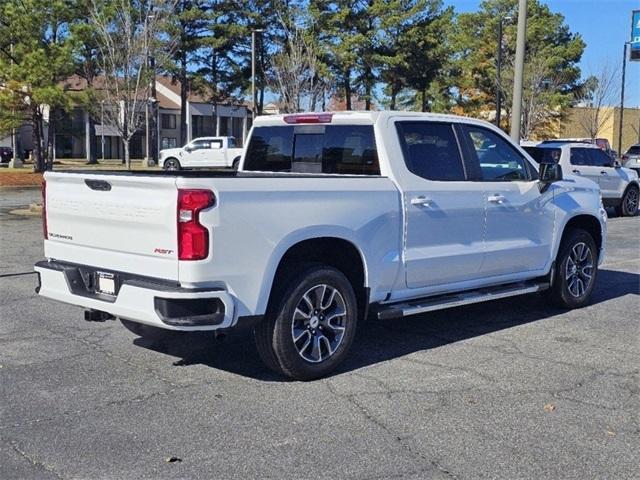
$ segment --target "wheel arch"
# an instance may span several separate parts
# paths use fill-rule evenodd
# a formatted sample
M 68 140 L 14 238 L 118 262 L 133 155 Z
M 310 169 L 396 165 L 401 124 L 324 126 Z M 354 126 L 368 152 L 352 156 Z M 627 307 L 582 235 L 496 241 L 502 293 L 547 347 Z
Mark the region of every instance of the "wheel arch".
M 556 258 L 560 247 L 568 232 L 572 229 L 578 228 L 584 230 L 590 234 L 593 238 L 600 256 L 602 252 L 604 237 L 605 234 L 603 225 L 596 215 L 588 214 L 578 214 L 568 219 L 563 226 L 562 233 L 556 246 L 554 258 Z
M 165 168 L 166 163 L 171 160 L 175 160 L 181 168 L 182 165 L 179 159 L 175 156 L 170 156 L 163 160 L 163 168 Z
M 273 267 L 268 270 L 273 273 L 265 279 L 257 311 L 266 311 L 268 306 L 280 291 L 279 288 L 295 270 L 295 265 L 306 263 L 319 263 L 333 267 L 342 272 L 350 282 L 354 289 L 358 303 L 359 312 L 364 313 L 368 307 L 369 295 L 366 260 L 362 251 L 352 240 L 339 236 L 321 236 L 299 240 L 289 246 L 279 255 Z

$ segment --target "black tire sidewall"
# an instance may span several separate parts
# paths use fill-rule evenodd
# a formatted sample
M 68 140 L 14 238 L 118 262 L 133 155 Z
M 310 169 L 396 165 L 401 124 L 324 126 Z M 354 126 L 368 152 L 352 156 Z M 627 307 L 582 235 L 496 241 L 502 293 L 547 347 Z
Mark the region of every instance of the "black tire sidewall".
M 556 272 L 552 289 L 556 302 L 560 307 L 573 309 L 581 307 L 587 304 L 593 291 L 597 277 L 598 265 L 598 251 L 594 240 L 587 232 L 581 229 L 575 229 L 567 233 L 566 237 L 562 242 L 557 258 L 556 267 Z M 569 291 L 568 286 L 567 279 L 565 275 L 567 262 L 571 251 L 574 246 L 580 242 L 585 243 L 591 251 L 594 264 L 593 269 L 593 276 L 585 294 L 578 298 L 574 297 Z
M 164 170 L 170 170 L 169 166 L 169 162 L 175 162 L 176 166 L 175 170 L 180 170 L 181 168 L 180 162 L 176 159 L 174 158 L 170 158 L 166 160 L 165 161 L 163 165 Z
M 284 293 L 275 319 L 273 331 L 273 342 L 274 352 L 284 374 L 299 380 L 309 380 L 323 376 L 334 370 L 346 357 L 356 334 L 358 313 L 356 297 L 352 286 L 344 274 L 335 268 L 324 266 L 313 266 L 292 279 Z M 328 358 L 319 363 L 312 363 L 305 360 L 299 355 L 291 337 L 291 324 L 294 311 L 305 292 L 314 286 L 320 284 L 327 284 L 338 290 L 344 299 L 347 313 L 345 334 L 342 341 L 335 353 Z

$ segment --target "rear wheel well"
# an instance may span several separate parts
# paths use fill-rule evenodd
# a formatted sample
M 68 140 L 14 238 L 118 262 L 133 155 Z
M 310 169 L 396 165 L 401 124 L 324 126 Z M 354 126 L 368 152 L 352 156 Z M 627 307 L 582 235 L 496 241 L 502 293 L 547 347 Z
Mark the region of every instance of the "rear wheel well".
M 578 216 L 571 218 L 566 225 L 563 232 L 562 241 L 564 240 L 570 230 L 578 228 L 584 230 L 590 234 L 596 245 L 599 254 L 602 244 L 602 234 L 600 222 L 597 218 L 591 215 L 578 215 Z
M 357 248 L 349 241 L 333 237 L 324 237 L 302 241 L 289 248 L 280 261 L 273 280 L 269 303 L 270 307 L 272 303 L 286 287 L 287 280 L 298 272 L 301 265 L 308 264 L 321 264 L 330 266 L 342 272 L 347 278 L 353 287 L 358 304 L 359 317 L 363 318 L 366 313 L 368 305 L 368 291 L 365 287 L 365 272 L 363 260 Z

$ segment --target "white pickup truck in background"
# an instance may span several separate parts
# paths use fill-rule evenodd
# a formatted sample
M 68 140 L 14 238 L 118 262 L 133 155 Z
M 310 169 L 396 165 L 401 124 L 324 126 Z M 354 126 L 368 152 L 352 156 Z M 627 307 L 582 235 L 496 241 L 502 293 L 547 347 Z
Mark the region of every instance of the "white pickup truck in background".
M 86 319 L 120 318 L 125 326 L 139 335 L 151 337 L 177 331 L 205 330 L 223 332 L 251 325 L 261 357 L 271 369 L 296 379 L 313 379 L 333 371 L 346 357 L 358 326 L 367 329 L 367 316 L 390 319 L 477 302 L 542 291 L 565 309 L 587 305 L 605 249 L 606 217 L 596 182 L 563 174 L 559 164 L 537 164 L 502 132 L 486 122 L 459 117 L 405 112 L 344 112 L 257 117 L 238 172 L 175 171 L 171 172 L 49 172 L 45 174 L 44 259 L 36 265 L 40 295 L 84 307 Z
M 203 137 L 196 138 L 183 147 L 179 148 L 164 149 L 159 152 L 159 165 L 166 170 L 179 170 L 185 168 L 194 168 L 229 167 L 236 169 L 240 161 L 244 149 L 236 147 L 236 141 L 234 137 Z

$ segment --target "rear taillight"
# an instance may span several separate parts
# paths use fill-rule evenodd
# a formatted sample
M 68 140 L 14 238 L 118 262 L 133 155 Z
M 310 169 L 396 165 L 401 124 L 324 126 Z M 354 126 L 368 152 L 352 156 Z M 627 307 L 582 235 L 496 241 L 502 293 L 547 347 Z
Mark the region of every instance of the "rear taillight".
M 208 229 L 201 224 L 199 220 L 199 214 L 201 210 L 208 208 L 214 205 L 215 199 L 214 195 L 210 190 L 180 189 L 178 192 L 178 207 L 177 216 L 178 238 L 178 256 L 179 260 L 201 260 L 207 258 L 209 251 L 209 234 Z
M 41 185 L 42 199 L 42 222 L 44 239 L 48 239 L 47 217 L 46 200 L 46 180 L 43 180 Z

